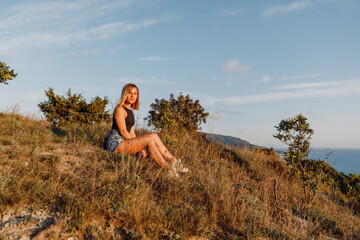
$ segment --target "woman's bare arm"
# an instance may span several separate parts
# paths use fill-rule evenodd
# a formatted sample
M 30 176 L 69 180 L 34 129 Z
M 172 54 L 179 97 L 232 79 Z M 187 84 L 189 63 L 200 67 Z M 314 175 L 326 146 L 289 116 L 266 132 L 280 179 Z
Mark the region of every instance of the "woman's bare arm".
M 135 130 L 135 126 L 132 126 L 131 131 L 130 129 L 130 134 L 131 138 L 136 138 Z
M 139 152 L 138 153 L 141 159 L 144 159 L 147 155 L 147 153 L 145 149 L 143 149 Z M 131 129 L 130 134 L 132 138 L 136 138 L 135 130 L 135 126 L 134 125 Z
M 115 120 L 120 132 L 121 136 L 125 139 L 130 139 L 132 138 L 131 133 L 128 132 L 126 128 L 126 124 L 125 119 L 127 116 L 127 114 L 124 108 L 120 106 L 119 105 L 116 109 L 115 114 Z

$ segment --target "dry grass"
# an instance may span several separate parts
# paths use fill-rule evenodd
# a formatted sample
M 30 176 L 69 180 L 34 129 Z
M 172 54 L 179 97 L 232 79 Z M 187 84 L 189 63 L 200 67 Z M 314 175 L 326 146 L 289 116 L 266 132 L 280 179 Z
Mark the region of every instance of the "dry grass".
M 44 121 L 39 121 L 13 113 L 0 113 L 0 213 L 19 206 L 30 206 L 34 208 L 50 207 L 54 212 L 60 213 L 61 219 L 56 226 L 41 233 L 42 237 L 57 239 L 61 233 L 76 235 L 82 239 L 330 239 L 360 239 L 360 217 L 353 214 L 351 209 L 326 196 L 334 192 L 324 184 L 312 205 L 302 209 L 302 188 L 299 180 L 288 175 L 289 168 L 276 155 L 247 149 L 228 148 L 215 143 L 209 143 L 184 134 L 166 134 L 160 135 L 173 153 L 180 158 L 191 171 L 182 177 L 180 181 L 169 179 L 165 171 L 159 168 L 151 159 L 139 160 L 132 156 L 109 153 L 101 148 L 110 126 L 100 125 L 88 127 L 53 129 Z

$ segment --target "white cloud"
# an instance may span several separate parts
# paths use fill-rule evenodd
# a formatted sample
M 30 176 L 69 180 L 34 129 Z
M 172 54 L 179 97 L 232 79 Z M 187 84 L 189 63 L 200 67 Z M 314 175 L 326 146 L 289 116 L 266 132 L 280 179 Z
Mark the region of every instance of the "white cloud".
M 212 119 L 218 119 L 223 118 L 221 117 L 225 114 L 234 115 L 240 115 L 244 114 L 242 112 L 232 111 L 220 109 L 217 109 L 215 112 L 211 113 L 209 117 Z
M 310 8 L 313 6 L 313 2 L 309 0 L 301 0 L 303 1 L 299 1 L 284 5 L 282 5 L 272 6 L 265 10 L 262 14 L 263 17 L 267 17 L 280 14 L 286 14 L 291 12 L 298 11 L 305 9 Z
M 154 56 L 152 57 L 145 57 L 139 58 L 139 60 L 144 61 L 163 61 L 176 59 L 176 57 L 158 57 Z
M 96 8 L 96 11 L 106 12 L 111 11 L 115 9 L 118 9 L 129 5 L 137 1 L 133 0 L 123 0 L 121 1 L 117 1 L 113 2 L 103 5 L 100 6 Z
M 0 8 L 0 29 L 9 29 L 20 28 L 41 29 L 45 27 L 53 27 L 54 22 L 62 27 L 72 27 L 80 25 L 87 25 L 88 20 L 102 20 L 101 17 L 110 17 L 114 12 L 118 14 L 120 10 L 128 10 L 123 7 L 129 7 L 138 3 L 145 6 L 144 1 L 138 0 L 118 0 L 109 2 L 94 0 L 76 0 L 65 2 L 67 1 L 46 1 L 38 0 L 36 1 L 30 1 L 23 3 L 14 4 L 14 5 L 1 11 Z
M 204 105 L 215 105 L 219 103 L 236 104 L 243 104 L 274 101 L 283 100 L 293 99 L 312 98 L 331 97 L 340 96 L 351 94 L 355 94 L 360 93 L 360 79 L 353 79 L 349 80 L 321 83 L 299 84 L 290 85 L 286 85 L 280 86 L 275 89 L 280 90 L 286 90 L 284 91 L 279 91 L 261 94 L 251 95 L 239 96 L 224 98 L 216 98 L 209 96 L 202 96 L 202 99 L 204 99 Z
M 35 32 L 28 34 L 17 36 L 6 40 L 0 41 L 0 53 L 6 55 L 25 55 L 26 50 L 36 48 L 62 47 L 66 47 L 72 44 L 87 42 L 97 40 L 99 41 L 108 39 L 114 36 L 127 33 L 134 30 L 138 29 L 140 25 L 136 23 L 120 22 L 105 24 L 92 28 L 88 30 L 82 30 L 68 33 L 48 32 Z
M 214 112 L 218 114 L 223 113 L 231 115 L 242 115 L 243 113 L 244 112 L 232 111 L 222 109 L 218 109 Z
M 261 80 L 262 82 L 266 83 L 272 80 L 272 78 L 270 74 L 266 74 Z
M 143 27 L 149 27 L 156 24 L 165 22 L 173 20 L 178 18 L 178 16 L 174 15 L 171 15 L 167 16 L 163 16 L 158 18 L 148 19 L 143 21 L 142 23 Z
M 247 65 L 240 65 L 238 61 L 239 60 L 230 60 L 225 64 L 223 65 L 222 69 L 229 72 L 234 72 L 249 73 L 251 71 L 251 67 Z
M 309 73 L 311 74 L 307 74 L 298 76 L 284 76 L 280 79 L 285 80 L 303 79 L 314 78 L 315 78 L 321 75 L 318 73 Z
M 132 23 L 125 21 L 121 21 L 123 22 L 117 22 L 100 25 L 100 26 L 92 28 L 89 30 L 78 32 L 72 35 L 70 35 L 70 38 L 74 37 L 75 41 L 78 36 L 78 39 L 84 41 L 88 41 L 94 38 L 101 39 L 108 39 L 115 35 L 118 35 L 122 33 L 125 33 L 136 30 L 140 28 L 140 24 L 138 23 Z
M 45 2 L 37 2 L 36 4 L 32 3 L 22 3 L 15 5 L 9 9 L 5 9 L 7 10 L 0 13 L 4 17 L 0 23 L 0 29 L 10 29 L 17 28 L 25 26 L 29 26 L 33 27 L 37 25 L 42 25 L 46 24 L 55 20 L 64 18 L 65 15 L 72 11 L 78 10 L 86 6 L 86 2 L 71 3 Z
M 29 50 L 36 48 L 42 48 L 45 50 L 61 47 L 68 47 L 75 44 L 97 41 L 102 41 L 123 35 L 174 19 L 178 16 L 172 15 L 162 16 L 145 19 L 133 20 L 122 19 L 117 16 L 122 12 L 127 11 L 125 7 L 133 3 L 138 2 L 138 0 L 125 0 L 110 4 L 114 8 L 102 8 L 99 11 L 99 6 L 105 4 L 95 0 L 86 0 L 84 1 L 75 1 L 70 3 L 53 1 L 47 2 L 25 3 L 17 4 L 7 9 L 0 9 L 0 32 L 5 34 L 1 34 L 0 45 L 0 54 L 12 56 L 26 56 Z M 88 28 L 89 25 L 96 26 Z
M 287 84 L 277 87 L 277 89 L 294 89 L 309 88 L 313 87 L 312 88 L 328 86 L 335 86 L 339 85 L 339 82 L 317 82 L 315 83 L 311 83 L 293 84 Z

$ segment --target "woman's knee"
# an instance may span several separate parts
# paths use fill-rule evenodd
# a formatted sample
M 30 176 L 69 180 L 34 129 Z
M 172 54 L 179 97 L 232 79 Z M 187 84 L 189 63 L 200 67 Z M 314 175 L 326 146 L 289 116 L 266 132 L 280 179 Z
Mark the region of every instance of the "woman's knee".
M 160 139 L 157 133 L 151 133 L 150 136 L 154 139 L 156 139 L 154 140 Z
M 146 139 L 149 141 L 157 141 L 155 140 L 159 139 L 159 137 L 157 133 L 151 133 L 146 135 Z
M 155 143 L 156 139 L 158 136 L 156 133 L 150 133 L 152 134 L 145 135 L 143 139 L 144 139 L 147 145 L 152 144 L 150 143 Z
M 158 134 L 156 133 L 150 133 L 149 135 L 153 137 L 158 137 Z

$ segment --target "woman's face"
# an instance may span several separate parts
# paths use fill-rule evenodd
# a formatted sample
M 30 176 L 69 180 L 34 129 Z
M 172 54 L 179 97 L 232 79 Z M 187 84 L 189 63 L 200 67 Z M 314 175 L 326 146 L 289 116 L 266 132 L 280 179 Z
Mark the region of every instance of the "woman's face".
M 127 97 L 126 102 L 130 104 L 134 104 L 137 100 L 138 96 L 138 93 L 137 88 L 133 87 L 130 91 Z

